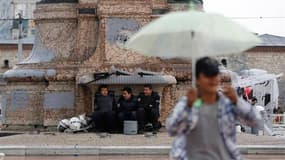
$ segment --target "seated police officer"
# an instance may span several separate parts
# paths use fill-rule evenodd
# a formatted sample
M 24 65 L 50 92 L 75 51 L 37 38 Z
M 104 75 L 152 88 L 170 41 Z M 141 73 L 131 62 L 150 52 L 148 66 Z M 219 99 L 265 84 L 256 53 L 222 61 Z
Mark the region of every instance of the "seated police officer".
M 136 120 L 137 101 L 136 97 L 133 95 L 132 90 L 131 88 L 127 87 L 125 87 L 122 91 L 122 96 L 119 98 L 117 106 L 118 108 L 118 118 L 120 122 L 120 128 L 122 131 L 123 127 L 123 124 L 125 120 Z
M 153 133 L 155 133 L 157 132 L 159 128 L 159 124 L 158 120 L 160 115 L 159 112 L 160 98 L 159 94 L 155 92 L 152 89 L 152 87 L 149 83 L 148 85 L 144 85 L 144 92 L 142 93 L 138 96 L 138 108 L 137 115 L 139 126 L 139 132 L 143 132 L 144 128 L 147 123 L 152 123 Z
M 110 132 L 114 131 L 115 127 L 115 119 L 116 115 L 115 108 L 116 110 L 115 103 L 116 105 L 115 101 L 114 94 L 108 91 L 108 87 L 105 85 L 101 85 L 99 88 L 99 93 L 98 91 L 95 95 L 94 104 L 94 111 L 92 117 L 92 119 L 95 123 L 95 128 L 100 131 L 105 131 Z

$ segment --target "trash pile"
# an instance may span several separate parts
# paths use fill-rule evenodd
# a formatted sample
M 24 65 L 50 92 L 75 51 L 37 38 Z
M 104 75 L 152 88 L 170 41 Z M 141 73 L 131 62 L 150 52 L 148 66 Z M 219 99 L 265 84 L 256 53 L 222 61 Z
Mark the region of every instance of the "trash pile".
M 84 114 L 82 114 L 77 117 L 73 117 L 69 119 L 65 119 L 61 120 L 58 124 L 57 129 L 59 132 L 70 133 L 84 132 L 88 132 L 89 129 L 93 127 L 92 126 L 91 123 L 90 125 L 91 119 Z

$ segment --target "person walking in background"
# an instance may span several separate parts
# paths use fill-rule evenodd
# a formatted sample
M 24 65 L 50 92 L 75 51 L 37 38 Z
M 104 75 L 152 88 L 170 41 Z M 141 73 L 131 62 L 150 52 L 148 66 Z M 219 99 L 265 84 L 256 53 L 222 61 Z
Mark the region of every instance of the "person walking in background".
M 236 129 L 235 125 L 237 120 L 241 120 L 251 126 L 259 127 L 263 127 L 261 116 L 257 111 L 241 98 L 238 98 L 234 89 L 230 86 L 222 86 L 222 93 L 218 92 L 218 86 L 220 85 L 219 64 L 216 60 L 208 57 L 205 57 L 198 60 L 196 64 L 196 89 L 193 88 L 189 90 L 187 96 L 182 97 L 176 105 L 172 114 L 167 118 L 166 125 L 167 130 L 171 136 L 175 136 L 177 137 L 174 142 L 170 153 L 172 158 L 173 159 L 186 160 L 190 159 L 197 160 L 242 160 L 242 156 L 239 151 L 236 145 Z
M 258 101 L 257 100 L 256 96 L 255 98 L 254 96 L 251 100 L 251 104 L 253 108 L 254 106 L 254 109 L 258 111 L 259 110 L 255 107 L 258 107 L 256 106 Z M 255 127 L 251 127 L 251 134 L 259 135 L 258 134 L 259 128 Z

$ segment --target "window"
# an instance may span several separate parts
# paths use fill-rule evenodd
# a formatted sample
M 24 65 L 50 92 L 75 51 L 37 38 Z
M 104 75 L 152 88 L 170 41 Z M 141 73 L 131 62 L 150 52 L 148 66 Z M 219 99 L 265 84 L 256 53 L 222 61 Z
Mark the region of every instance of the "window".
M 5 59 L 7 60 L 4 60 L 4 68 L 9 68 L 9 60 Z
M 35 29 L 31 29 L 31 34 L 34 35 L 36 34 L 36 30 Z

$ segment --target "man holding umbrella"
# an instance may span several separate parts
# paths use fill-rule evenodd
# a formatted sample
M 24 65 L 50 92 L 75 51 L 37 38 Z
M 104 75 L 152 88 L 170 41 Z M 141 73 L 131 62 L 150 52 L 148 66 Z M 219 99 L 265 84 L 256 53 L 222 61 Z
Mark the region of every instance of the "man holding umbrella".
M 183 58 L 192 60 L 192 82 L 195 89 L 190 90 L 188 96 L 183 97 L 177 104 L 174 109 L 173 114 L 167 119 L 167 128 L 170 135 L 179 137 L 175 141 L 172 149 L 173 157 L 184 160 L 189 159 L 191 154 L 191 159 L 239 160 L 243 159 L 235 144 L 235 121 L 240 119 L 248 123 L 247 125 L 262 127 L 260 123 L 261 117 L 258 112 L 243 100 L 237 97 L 234 89 L 229 86 L 223 86 L 223 93 L 218 93 L 218 88 L 220 81 L 218 62 L 205 56 L 229 55 L 233 54 L 242 53 L 262 42 L 255 34 L 254 34 L 233 21 L 221 15 L 202 12 L 195 5 L 198 0 L 190 0 L 190 7 L 189 11 L 173 12 L 165 15 L 146 25 L 130 38 L 125 46 L 126 48 L 143 54 L 149 56 L 155 56 L 165 58 Z M 196 62 L 196 58 L 205 57 L 200 59 Z
M 198 60 L 196 64 L 196 89 L 190 89 L 187 95 L 180 100 L 175 107 L 172 115 L 167 120 L 166 125 L 167 129 L 171 136 L 178 136 L 179 138 L 174 143 L 171 153 L 173 158 L 186 160 L 191 158 L 197 160 L 207 159 L 216 160 L 240 160 L 243 158 L 235 144 L 236 138 L 235 122 L 240 120 L 248 125 L 256 127 L 263 127 L 261 116 L 257 111 L 241 98 L 238 98 L 234 89 L 229 86 L 222 86 L 222 93 L 218 93 L 218 87 L 220 83 L 220 79 L 218 63 L 216 60 L 208 57 L 205 57 Z

